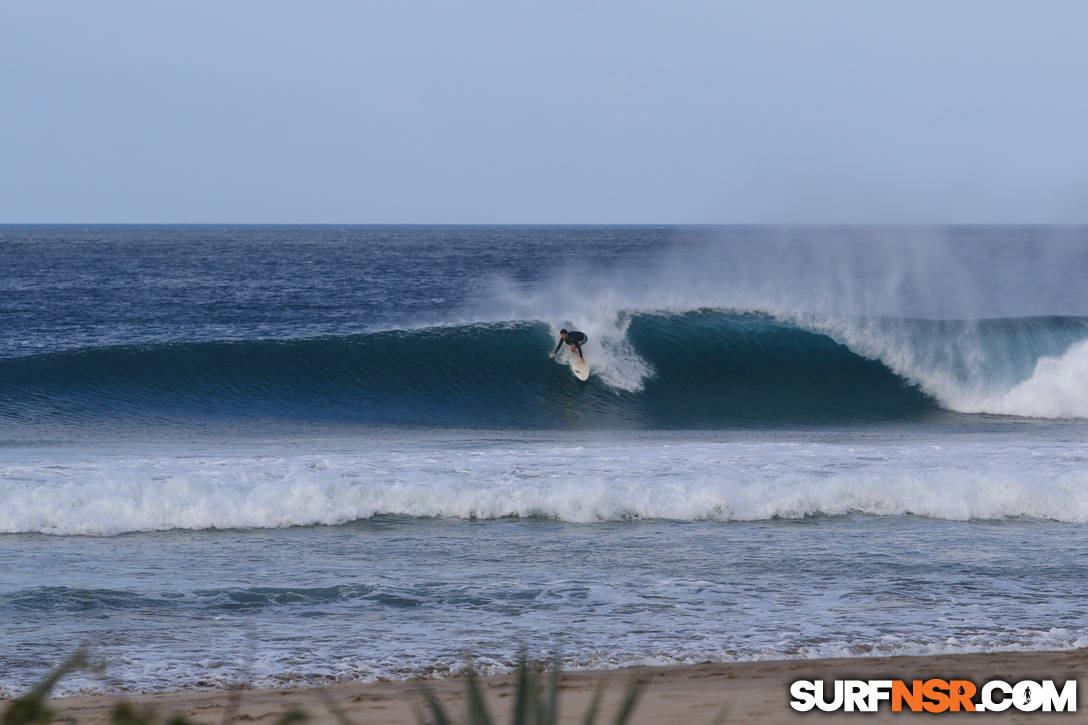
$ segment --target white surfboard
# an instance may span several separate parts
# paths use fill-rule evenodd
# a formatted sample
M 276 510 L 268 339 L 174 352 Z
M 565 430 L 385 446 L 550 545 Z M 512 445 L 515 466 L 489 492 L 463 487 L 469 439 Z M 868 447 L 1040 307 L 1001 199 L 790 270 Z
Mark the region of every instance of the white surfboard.
M 570 368 L 575 377 L 582 381 L 585 381 L 589 378 L 590 370 L 588 362 L 582 358 L 575 352 L 568 352 Z

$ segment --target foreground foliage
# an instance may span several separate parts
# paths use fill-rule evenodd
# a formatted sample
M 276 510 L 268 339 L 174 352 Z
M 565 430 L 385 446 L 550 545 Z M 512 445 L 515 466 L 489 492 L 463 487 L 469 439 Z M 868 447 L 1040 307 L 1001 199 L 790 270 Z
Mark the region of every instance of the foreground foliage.
M 558 663 L 548 672 L 545 692 L 541 692 L 538 674 L 523 656 L 518 666 L 513 710 L 509 721 L 510 725 L 554 725 L 558 722 L 560 669 Z M 27 693 L 11 702 L 0 717 L 0 725 L 28 725 L 51 722 L 54 718 L 47 701 L 49 693 L 59 680 L 72 671 L 91 667 L 84 652 L 79 652 L 58 667 Z M 461 725 L 492 725 L 496 723 L 487 710 L 478 677 L 470 669 L 465 678 L 465 714 Z M 451 725 L 455 723 L 427 685 L 419 683 L 418 688 L 425 704 L 428 717 L 417 710 L 416 716 L 421 725 Z M 119 701 L 110 712 L 109 722 L 113 725 L 155 725 L 160 722 L 152 711 L 138 711 L 129 703 Z M 627 687 L 619 707 L 611 721 L 612 725 L 624 725 L 632 715 L 643 688 L 633 679 Z M 604 688 L 602 684 L 597 689 L 587 710 L 581 719 L 582 725 L 595 725 Z M 277 725 L 287 725 L 308 721 L 308 715 L 304 711 L 290 710 L 277 719 Z M 343 725 L 353 724 L 337 707 L 330 696 L 324 693 L 329 712 Z M 231 721 L 236 713 L 239 696 L 235 692 L 229 700 L 223 723 Z M 164 725 L 189 725 L 189 721 L 178 714 L 166 720 Z
M 547 689 L 541 698 L 537 674 L 523 657 L 519 663 L 514 705 L 510 725 L 554 725 L 558 722 L 560 669 L 557 662 L 549 672 Z M 466 684 L 464 725 L 494 725 L 485 705 L 478 678 L 471 671 L 465 676 Z M 417 712 L 417 720 L 423 725 L 453 725 L 453 721 L 428 688 L 421 683 L 419 687 L 431 717 L 429 721 Z M 623 725 L 630 718 L 643 688 L 633 679 L 629 684 L 618 709 L 612 721 L 613 725 Z M 597 688 L 590 704 L 581 721 L 585 725 L 594 725 L 604 689 L 602 685 Z

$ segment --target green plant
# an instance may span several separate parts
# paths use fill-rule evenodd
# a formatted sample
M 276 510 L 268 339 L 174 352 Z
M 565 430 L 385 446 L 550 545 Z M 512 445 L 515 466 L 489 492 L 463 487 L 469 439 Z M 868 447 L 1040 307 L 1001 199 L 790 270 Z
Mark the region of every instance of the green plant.
M 537 675 L 524 656 L 520 660 L 517 672 L 514 704 L 510 725 L 557 725 L 559 711 L 559 685 L 560 669 L 557 663 L 550 670 L 546 689 L 542 698 Z M 477 676 L 470 670 L 465 677 L 465 716 L 463 725 L 493 725 L 493 720 L 487 710 Z M 620 705 L 612 721 L 613 725 L 622 725 L 627 722 L 634 710 L 643 688 L 636 680 L 632 679 L 628 685 Z M 427 685 L 419 684 L 419 689 L 429 713 L 431 725 L 453 725 L 453 721 Z M 582 720 L 583 725 L 594 725 L 604 689 L 603 684 L 598 687 Z M 428 722 L 418 711 L 417 720 L 423 725 Z
M 85 654 L 81 651 L 77 651 L 74 655 L 55 669 L 26 694 L 12 701 L 10 705 L 6 708 L 0 721 L 4 725 L 27 725 L 31 723 L 40 723 L 49 722 L 52 718 L 52 714 L 47 706 L 46 699 L 49 693 L 58 681 L 69 672 L 88 666 Z

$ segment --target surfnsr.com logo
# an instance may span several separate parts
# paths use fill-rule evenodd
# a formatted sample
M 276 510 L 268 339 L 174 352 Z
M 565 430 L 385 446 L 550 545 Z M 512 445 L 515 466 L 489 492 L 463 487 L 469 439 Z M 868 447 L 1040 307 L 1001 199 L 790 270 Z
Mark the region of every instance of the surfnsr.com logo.
M 1077 680 L 1068 680 L 1060 687 L 1052 680 L 1008 682 L 1000 680 L 991 680 L 979 686 L 968 680 L 949 680 L 932 678 L 927 680 L 838 680 L 825 684 L 824 680 L 796 680 L 790 686 L 791 708 L 802 713 L 815 710 L 827 712 L 876 712 L 884 705 L 894 712 L 904 711 L 934 713 L 959 712 L 1002 712 L 1011 709 L 1023 712 L 1077 712 Z

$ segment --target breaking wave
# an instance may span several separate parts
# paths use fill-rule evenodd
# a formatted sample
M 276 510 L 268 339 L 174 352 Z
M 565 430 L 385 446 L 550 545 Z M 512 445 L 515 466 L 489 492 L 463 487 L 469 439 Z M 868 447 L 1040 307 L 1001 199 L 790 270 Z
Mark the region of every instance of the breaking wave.
M 311 339 L 170 343 L 85 349 L 0 360 L 0 420 L 12 423 L 155 422 L 219 419 L 343 422 L 378 425 L 500 428 L 719 428 L 915 420 L 949 412 L 1048 417 L 1088 417 L 1088 318 L 1054 317 L 961 322 L 875 318 L 840 323 L 713 310 L 622 315 L 607 329 L 592 328 L 586 353 L 594 371 L 587 385 L 575 380 L 565 366 L 548 361 L 557 329 L 537 321 L 482 323 Z

